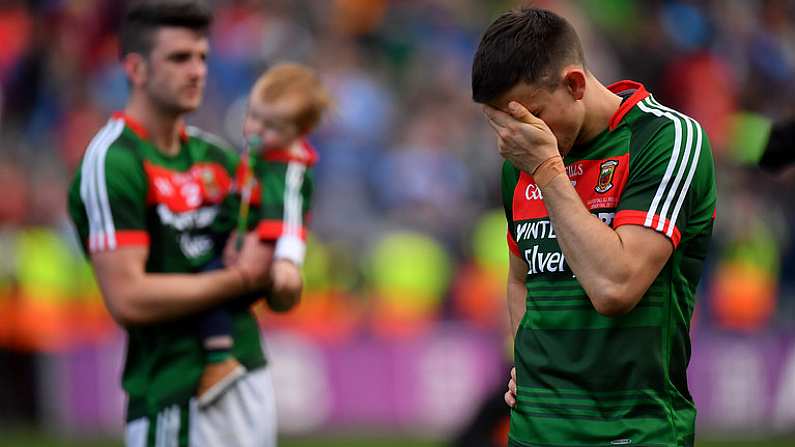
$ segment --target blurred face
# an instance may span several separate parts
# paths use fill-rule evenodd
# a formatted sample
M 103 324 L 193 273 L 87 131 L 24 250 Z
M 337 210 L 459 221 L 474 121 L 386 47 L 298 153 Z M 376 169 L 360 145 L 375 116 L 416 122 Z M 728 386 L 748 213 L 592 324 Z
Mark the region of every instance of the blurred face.
M 208 40 L 203 34 L 186 28 L 172 27 L 164 27 L 155 32 L 152 50 L 144 63 L 144 73 L 134 84 L 143 89 L 153 103 L 170 112 L 179 114 L 190 112 L 199 107 L 203 96 L 207 71 Z
M 577 143 L 583 125 L 585 114 L 585 108 L 582 100 L 582 93 L 577 86 L 573 86 L 566 75 L 553 91 L 546 87 L 533 86 L 523 82 L 516 85 L 496 101 L 493 106 L 507 113 L 509 101 L 518 101 L 534 115 L 544 121 L 557 138 L 560 152 L 564 155 Z
M 252 97 L 249 102 L 244 124 L 244 135 L 248 138 L 257 134 L 261 139 L 263 150 L 286 148 L 294 142 L 300 136 L 300 131 L 294 119 L 300 111 L 301 102 L 287 98 L 271 102 L 266 102 L 261 99 Z

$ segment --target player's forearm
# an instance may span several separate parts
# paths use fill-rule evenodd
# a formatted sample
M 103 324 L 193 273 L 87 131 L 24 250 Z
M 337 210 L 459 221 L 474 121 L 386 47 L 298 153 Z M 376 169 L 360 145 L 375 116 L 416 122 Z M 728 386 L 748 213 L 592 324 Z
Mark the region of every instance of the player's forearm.
M 180 318 L 209 308 L 230 298 L 244 294 L 247 290 L 245 282 L 239 271 L 230 269 L 224 269 L 200 274 L 143 274 L 136 278 L 129 278 L 103 288 L 103 293 L 108 300 L 108 304 L 115 319 L 124 326 L 150 324 Z
M 629 258 L 623 249 L 622 242 L 617 232 L 599 220 L 586 209 L 566 175 L 559 175 L 542 190 L 545 205 L 567 263 L 588 295 L 598 312 L 608 315 L 619 314 L 629 310 L 625 304 L 628 299 L 629 289 L 632 278 Z

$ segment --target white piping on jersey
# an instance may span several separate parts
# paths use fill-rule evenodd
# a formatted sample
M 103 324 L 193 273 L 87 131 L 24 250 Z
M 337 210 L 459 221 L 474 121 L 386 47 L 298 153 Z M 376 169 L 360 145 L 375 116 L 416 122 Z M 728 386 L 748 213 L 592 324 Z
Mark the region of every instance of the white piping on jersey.
M 681 207 L 686 196 L 697 168 L 701 150 L 702 148 L 702 129 L 699 123 L 692 118 L 673 110 L 658 103 L 654 98 L 650 98 L 650 102 L 654 105 L 662 109 L 677 113 L 681 116 L 686 118 L 691 121 L 696 132 L 696 141 L 694 153 L 686 179 L 673 211 L 671 221 L 671 226 L 666 234 L 672 236 L 674 225 L 678 217 Z
M 115 228 L 108 198 L 105 171 L 105 163 L 107 152 L 111 145 L 121 134 L 125 126 L 124 119 L 111 119 L 90 143 L 86 152 L 81 168 L 81 181 L 80 190 L 89 222 L 89 249 L 92 251 L 116 248 Z
M 292 235 L 301 238 L 302 218 L 302 198 L 300 193 L 300 189 L 303 182 L 303 178 L 306 167 L 302 163 L 296 162 L 289 162 L 286 175 L 286 186 L 284 195 L 285 211 L 285 221 L 286 227 L 282 235 Z
M 686 141 L 684 147 L 684 152 L 679 167 L 676 171 L 676 175 L 667 195 L 660 212 L 661 218 L 656 229 L 659 231 L 664 231 L 665 219 L 668 213 L 685 171 L 684 167 L 686 166 L 692 150 L 693 134 L 691 123 L 689 119 L 684 119 L 683 128 L 686 129 Z M 658 105 L 652 101 L 650 96 L 647 102 L 650 106 Z M 668 110 L 669 113 L 677 114 L 674 111 Z
M 198 138 L 221 148 L 228 151 L 233 152 L 234 150 L 231 144 L 230 144 L 221 137 L 215 134 L 206 131 L 202 129 L 195 126 L 186 126 L 186 133 L 190 136 Z
M 93 162 L 95 152 L 92 147 L 104 140 L 110 128 L 110 122 L 102 128 L 92 140 L 86 150 L 81 166 L 81 176 L 80 193 L 86 212 L 89 224 L 89 246 L 92 251 L 97 247 L 96 239 L 97 235 L 102 232 L 102 221 L 100 212 L 96 202 L 96 196 L 91 188 L 93 179 L 91 167 Z
M 178 447 L 180 423 L 180 408 L 177 404 L 163 409 L 157 416 L 155 447 Z
M 660 105 L 650 96 L 644 100 L 638 103 L 639 108 L 645 112 L 659 117 L 664 116 L 671 120 L 674 124 L 675 130 L 674 146 L 670 160 L 647 214 L 644 226 L 651 228 L 652 221 L 657 212 L 657 207 L 666 191 L 668 191 L 659 213 L 660 219 L 656 228 L 657 231 L 663 231 L 668 237 L 672 236 L 681 206 L 689 188 L 700 151 L 701 139 L 701 129 L 696 121 L 672 109 Z M 687 168 L 687 163 L 693 148 L 693 138 L 692 131 L 694 127 L 697 132 L 697 142 L 689 173 L 681 190 L 677 196 L 679 185 Z M 683 126 L 687 132 L 683 156 L 680 162 L 679 156 L 682 148 L 682 134 Z M 677 174 L 669 190 L 668 187 L 675 168 Z M 671 216 L 667 219 L 669 210 L 672 203 L 676 203 Z M 665 229 L 666 220 L 669 224 L 667 229 Z

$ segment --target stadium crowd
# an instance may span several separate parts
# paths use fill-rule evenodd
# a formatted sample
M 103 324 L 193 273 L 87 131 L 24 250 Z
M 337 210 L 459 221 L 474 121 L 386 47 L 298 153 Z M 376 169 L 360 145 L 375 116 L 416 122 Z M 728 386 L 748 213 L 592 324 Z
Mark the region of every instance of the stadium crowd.
M 389 337 L 411 336 L 440 320 L 462 320 L 496 331 L 503 331 L 506 246 L 499 199 L 499 161 L 492 133 L 470 97 L 470 65 L 479 34 L 489 20 L 514 2 L 440 1 L 337 0 L 328 2 L 273 0 L 218 0 L 212 33 L 209 80 L 203 105 L 190 121 L 240 145 L 244 96 L 257 76 L 275 61 L 296 60 L 315 66 L 335 95 L 334 111 L 312 141 L 320 151 L 305 302 L 297 312 L 283 317 L 266 316 L 269 325 L 292 327 L 325 338 L 374 333 Z M 570 17 L 583 39 L 590 69 L 605 83 L 631 78 L 642 82 L 663 103 L 684 111 L 703 123 L 712 141 L 719 169 L 719 199 L 714 244 L 694 321 L 697 328 L 755 334 L 792 328 L 795 321 L 795 250 L 792 245 L 795 183 L 791 174 L 772 176 L 748 165 L 750 147 L 764 136 L 765 118 L 778 119 L 795 115 L 795 2 L 784 0 L 677 1 L 585 0 L 535 2 Z M 0 347 L 47 350 L 99 340 L 112 329 L 65 213 L 66 185 L 89 139 L 126 97 L 125 79 L 119 66 L 114 32 L 123 8 L 106 0 L 11 0 L 0 3 L 0 192 Z

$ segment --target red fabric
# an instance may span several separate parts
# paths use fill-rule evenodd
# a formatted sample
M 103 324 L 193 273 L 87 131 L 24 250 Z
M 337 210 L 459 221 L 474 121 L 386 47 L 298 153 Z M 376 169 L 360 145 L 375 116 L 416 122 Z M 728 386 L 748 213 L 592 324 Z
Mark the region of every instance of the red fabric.
M 289 148 L 276 149 L 265 151 L 262 156 L 264 160 L 282 162 L 287 163 L 295 161 L 305 164 L 307 166 L 312 166 L 318 161 L 318 153 L 306 139 L 302 139 L 300 145 Z
M 607 86 L 609 90 L 615 93 L 633 89 L 636 90 L 630 97 L 623 101 L 618 109 L 609 121 L 609 130 L 611 131 L 615 129 L 627 113 L 640 101 L 649 96 L 649 93 L 642 84 L 634 81 L 627 80 L 623 80 Z
M 612 226 L 615 229 L 623 225 L 639 225 L 644 226 L 648 213 L 643 211 L 629 210 L 622 210 L 617 213 L 613 221 Z M 681 239 L 681 234 L 678 228 L 674 225 L 672 234 L 670 238 L 674 247 L 677 248 Z M 656 230 L 656 229 L 659 224 L 661 219 L 659 215 L 654 215 L 651 224 L 651 228 Z M 662 233 L 667 236 L 666 232 L 668 231 L 673 223 L 666 219 L 664 223 Z
M 261 240 L 271 241 L 279 239 L 285 231 L 286 224 L 280 220 L 263 220 L 259 222 L 256 230 Z M 307 231 L 305 227 L 301 227 L 299 237 L 305 241 L 307 237 Z
M 144 140 L 149 140 L 149 134 L 146 128 L 140 123 L 136 121 L 127 115 L 122 111 L 118 111 L 113 113 L 112 117 L 116 119 L 122 119 L 125 121 L 125 125 L 131 129 L 138 137 Z M 180 138 L 183 142 L 187 142 L 188 138 L 187 132 L 184 126 L 181 126 L 179 130 Z
M 144 230 L 123 230 L 121 231 L 116 231 L 115 235 L 117 248 L 128 246 L 149 246 L 150 240 L 148 232 Z M 100 250 L 91 250 L 94 252 L 107 250 L 108 244 L 108 240 L 107 235 L 103 235 L 104 240 L 103 246 L 106 249 Z M 85 245 L 90 246 L 90 243 Z
M 516 243 L 511 234 L 509 230 L 507 233 L 507 239 L 509 250 L 515 255 L 521 258 L 522 257 L 517 243 Z

